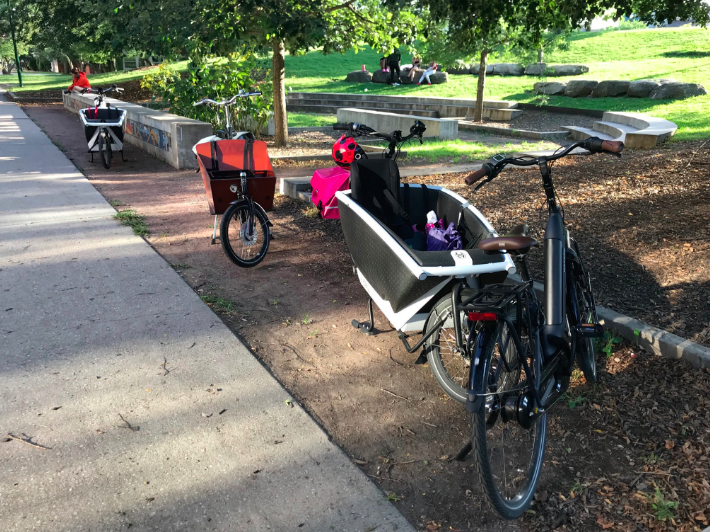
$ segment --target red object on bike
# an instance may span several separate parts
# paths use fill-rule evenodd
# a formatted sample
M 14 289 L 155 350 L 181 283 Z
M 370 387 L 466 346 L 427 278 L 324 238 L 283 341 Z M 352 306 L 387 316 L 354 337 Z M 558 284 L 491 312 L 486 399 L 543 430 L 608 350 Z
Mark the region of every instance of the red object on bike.
M 238 194 L 230 189 L 233 185 L 237 191 L 241 190 L 241 172 L 247 172 L 247 193 L 265 210 L 271 210 L 275 192 L 276 178 L 268 155 L 266 143 L 262 141 L 242 140 L 221 140 L 196 144 L 196 149 L 199 167 L 203 180 L 211 214 L 224 214 L 231 203 L 237 200 Z
M 497 314 L 490 312 L 469 312 L 468 315 L 470 321 L 497 321 Z
M 353 161 L 365 158 L 365 152 L 357 143 L 353 137 L 347 137 L 343 135 L 333 144 L 332 157 L 336 164 L 342 167 L 350 167 Z

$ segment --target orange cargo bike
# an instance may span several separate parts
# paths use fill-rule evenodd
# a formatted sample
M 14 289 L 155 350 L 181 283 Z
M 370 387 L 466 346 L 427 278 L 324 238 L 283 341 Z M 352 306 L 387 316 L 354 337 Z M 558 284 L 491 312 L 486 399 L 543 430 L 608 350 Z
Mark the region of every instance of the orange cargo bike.
M 240 97 L 259 96 L 261 92 L 249 93 L 241 92 L 229 99 L 218 102 L 208 99 L 197 101 L 194 106 L 207 104 L 225 108 L 226 130 L 218 130 L 216 134 L 201 140 L 193 147 L 204 183 L 210 211 L 215 217 L 212 245 L 219 239 L 225 253 L 237 266 L 252 267 L 260 263 L 267 253 L 271 237 L 271 224 L 266 213 L 273 205 L 276 179 L 268 154 L 265 142 L 256 140 L 250 132 L 235 132 L 230 125 L 229 107 Z M 222 215 L 219 238 L 217 236 L 217 223 L 219 215 Z

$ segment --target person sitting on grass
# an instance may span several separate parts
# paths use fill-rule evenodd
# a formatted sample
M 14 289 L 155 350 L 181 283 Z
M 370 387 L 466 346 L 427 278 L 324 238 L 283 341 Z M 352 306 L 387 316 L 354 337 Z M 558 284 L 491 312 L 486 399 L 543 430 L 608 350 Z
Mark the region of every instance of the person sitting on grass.
M 438 66 L 436 62 L 431 62 L 428 67 L 424 72 L 421 77 L 417 85 L 421 85 L 422 81 L 426 78 L 428 85 L 431 85 L 430 75 L 437 71 Z
M 81 71 L 77 68 L 73 68 L 71 71 L 73 77 L 72 84 L 68 88 L 66 92 L 68 93 L 73 91 L 75 89 L 78 91 L 82 89 L 90 89 L 91 86 L 87 78 L 85 73 Z

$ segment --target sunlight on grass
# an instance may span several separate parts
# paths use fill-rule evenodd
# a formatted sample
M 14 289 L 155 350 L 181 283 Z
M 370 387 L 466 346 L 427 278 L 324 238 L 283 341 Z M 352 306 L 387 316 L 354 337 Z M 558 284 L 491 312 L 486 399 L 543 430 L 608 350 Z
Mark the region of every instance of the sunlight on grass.
M 15 92 L 34 91 L 52 89 L 64 89 L 71 84 L 72 75 L 46 74 L 48 75 L 27 75 L 23 76 L 23 87 L 13 86 L 11 90 Z M 153 69 L 140 69 L 140 70 L 112 72 L 99 74 L 90 74 L 87 76 L 92 86 L 95 87 L 113 84 L 119 84 L 123 82 L 140 79 Z M 186 70 L 187 66 L 187 60 L 170 64 L 174 69 L 180 71 Z M 12 81 L 16 82 L 16 78 Z
M 331 126 L 337 122 L 337 117 L 334 115 L 327 115 L 303 113 L 298 113 L 288 112 L 288 123 L 289 127 L 318 127 Z
M 546 149 L 545 142 L 534 143 L 524 142 L 511 142 L 504 145 L 500 144 L 492 145 L 479 142 L 473 142 L 461 140 L 433 140 L 429 141 L 425 139 L 423 144 L 415 143 L 406 144 L 402 149 L 407 152 L 407 158 L 427 159 L 431 162 L 448 162 L 461 163 L 485 160 L 498 153 L 505 153 L 509 154 L 521 151 L 536 151 Z

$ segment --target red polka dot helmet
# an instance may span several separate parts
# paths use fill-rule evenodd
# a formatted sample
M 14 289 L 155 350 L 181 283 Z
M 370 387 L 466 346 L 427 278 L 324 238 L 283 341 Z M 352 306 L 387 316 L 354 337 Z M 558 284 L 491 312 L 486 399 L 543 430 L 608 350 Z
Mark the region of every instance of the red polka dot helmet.
M 357 143 L 353 137 L 347 137 L 343 135 L 333 144 L 332 157 L 336 164 L 342 167 L 349 167 L 354 161 L 366 158 L 365 152 Z

